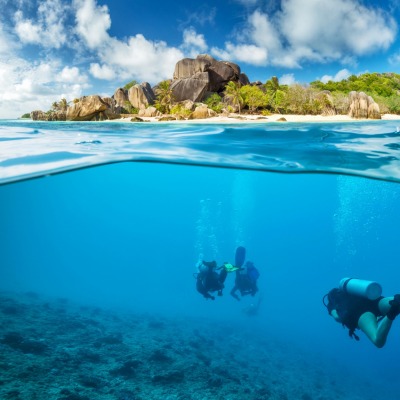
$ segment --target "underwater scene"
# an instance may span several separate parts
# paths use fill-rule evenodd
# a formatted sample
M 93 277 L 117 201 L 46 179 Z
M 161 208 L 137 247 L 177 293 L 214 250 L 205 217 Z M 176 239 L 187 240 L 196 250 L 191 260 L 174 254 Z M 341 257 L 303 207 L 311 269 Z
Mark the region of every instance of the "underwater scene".
M 345 276 L 380 282 L 385 297 L 400 293 L 399 246 L 400 221 L 399 134 L 395 123 L 298 124 L 240 126 L 174 125 L 137 127 L 129 124 L 38 124 L 23 122 L 0 123 L 0 285 L 0 399 L 42 400 L 134 400 L 157 399 L 180 400 L 338 400 L 399 399 L 400 320 L 394 320 L 384 347 L 378 348 L 358 329 L 359 342 L 329 315 L 322 298 Z M 221 290 L 207 299 L 198 290 L 199 265 L 204 261 L 237 265 L 237 248 L 245 248 L 243 265 L 250 260 L 259 272 L 256 292 L 233 298 L 236 271 L 228 271 Z

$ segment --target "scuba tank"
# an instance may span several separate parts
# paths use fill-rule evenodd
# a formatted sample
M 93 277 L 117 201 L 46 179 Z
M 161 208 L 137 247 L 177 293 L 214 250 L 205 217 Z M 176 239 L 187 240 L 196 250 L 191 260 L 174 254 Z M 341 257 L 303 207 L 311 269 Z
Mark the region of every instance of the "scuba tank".
M 370 300 L 375 300 L 380 297 L 382 292 L 382 288 L 380 284 L 376 282 L 364 280 L 353 278 L 343 278 L 339 284 L 339 288 L 344 292 L 369 299 Z

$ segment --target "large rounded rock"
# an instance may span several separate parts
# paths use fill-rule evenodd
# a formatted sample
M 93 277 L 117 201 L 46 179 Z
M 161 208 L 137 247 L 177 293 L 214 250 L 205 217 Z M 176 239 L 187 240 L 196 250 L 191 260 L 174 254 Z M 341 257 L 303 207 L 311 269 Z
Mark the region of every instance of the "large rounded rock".
M 372 97 L 367 95 L 363 92 L 352 91 L 349 95 L 350 106 L 349 111 L 349 116 L 353 118 L 366 118 L 379 119 L 381 118 L 380 114 L 379 105 L 374 101 Z
M 156 97 L 149 83 L 145 82 L 144 83 L 135 85 L 130 88 L 128 92 L 128 97 L 130 102 L 132 106 L 138 109 L 144 109 L 151 105 L 156 101 Z
M 181 60 L 176 63 L 173 78 L 176 79 L 184 79 L 189 78 L 198 73 L 202 73 L 207 71 L 211 64 L 208 60 L 197 57 L 197 59 L 193 59 L 187 58 Z
M 93 95 L 80 98 L 78 102 L 68 107 L 66 115 L 66 120 L 77 121 L 84 121 L 97 120 L 99 117 L 99 113 L 103 112 L 109 108 L 109 105 L 101 99 L 101 97 L 97 95 Z
M 161 113 L 154 107 L 147 107 L 149 108 L 139 110 L 139 117 L 157 117 L 161 115 Z
M 113 97 L 103 97 L 102 99 L 107 105 L 108 103 L 109 109 L 105 111 L 108 111 L 110 115 L 111 114 L 115 114 L 116 115 L 121 114 L 122 110 L 123 112 L 123 107 L 118 105 Z
M 379 119 L 383 118 L 381 116 L 379 105 L 371 98 L 372 101 L 370 103 L 368 107 L 368 118 L 371 119 Z
M 66 112 L 64 111 L 54 111 L 46 112 L 46 113 L 40 110 L 35 110 L 30 113 L 30 116 L 32 120 L 39 121 L 65 121 L 66 119 Z
M 241 85 L 248 85 L 250 84 L 250 80 L 249 79 L 245 73 L 240 73 L 239 77 L 239 81 Z
M 174 80 L 171 85 L 171 89 L 173 94 L 174 101 L 178 102 L 186 100 L 190 100 L 194 102 L 201 101 L 208 89 L 210 80 L 209 79 L 209 74 L 206 72 L 197 73 L 190 78 L 180 79 Z
M 129 101 L 128 95 L 128 91 L 122 88 L 118 88 L 114 93 L 113 97 L 117 106 L 121 107 L 125 107 L 126 102 Z
M 203 119 L 213 117 L 217 115 L 218 114 L 214 111 L 210 109 L 205 105 L 199 105 L 201 106 L 197 106 L 193 112 L 189 115 L 188 119 Z
M 207 92 L 215 92 L 219 93 L 223 91 L 227 83 L 231 81 L 237 82 L 241 79 L 246 82 L 245 77 L 241 77 L 240 67 L 236 64 L 229 62 L 215 60 L 212 56 L 205 54 L 198 55 L 196 59 L 192 59 L 186 58 L 178 62 L 175 67 L 174 76 L 171 86 L 175 101 L 181 101 L 186 100 L 199 101 L 203 101 Z
M 240 67 L 232 62 L 220 61 L 215 60 L 212 56 L 205 54 L 207 55 L 199 55 L 196 60 L 204 60 L 204 62 L 208 62 L 210 65 L 208 68 L 210 78 L 209 91 L 212 92 L 221 92 L 225 87 L 227 83 L 231 81 L 238 82 L 241 74 Z

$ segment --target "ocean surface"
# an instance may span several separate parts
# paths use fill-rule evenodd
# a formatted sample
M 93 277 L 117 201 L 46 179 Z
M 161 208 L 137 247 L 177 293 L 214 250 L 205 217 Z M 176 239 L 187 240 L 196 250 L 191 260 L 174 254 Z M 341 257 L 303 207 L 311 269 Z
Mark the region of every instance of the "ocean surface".
M 2 120 L 0 124 L 0 399 L 101 400 L 142 400 L 146 399 L 187 400 L 337 400 L 399 399 L 400 320 L 395 319 L 385 347 L 377 350 L 359 330 L 360 342 L 348 337 L 348 331 L 330 317 L 321 298 L 345 276 L 378 281 L 387 297 L 400 292 L 399 246 L 400 230 L 400 121 L 333 123 L 182 124 L 146 123 L 62 123 Z M 228 274 L 223 295 L 207 301 L 196 291 L 195 268 L 199 260 L 234 262 L 235 248 L 245 246 L 247 260 L 252 260 L 260 272 L 258 295 L 243 297 L 239 303 L 229 293 L 234 284 L 234 274 Z M 247 313 L 250 305 L 260 303 L 257 315 Z

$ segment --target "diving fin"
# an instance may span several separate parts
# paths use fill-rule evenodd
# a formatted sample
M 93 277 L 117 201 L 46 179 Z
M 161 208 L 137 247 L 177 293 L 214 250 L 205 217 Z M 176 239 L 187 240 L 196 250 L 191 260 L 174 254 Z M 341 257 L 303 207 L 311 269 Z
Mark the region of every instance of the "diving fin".
M 246 250 L 244 247 L 240 246 L 236 249 L 235 258 L 235 266 L 239 268 L 237 269 L 241 268 L 245 260 L 246 256 Z
M 224 269 L 228 272 L 232 272 L 236 271 L 240 269 L 240 267 L 234 266 L 232 264 L 228 263 L 224 263 L 223 267 L 220 268 L 226 268 Z

